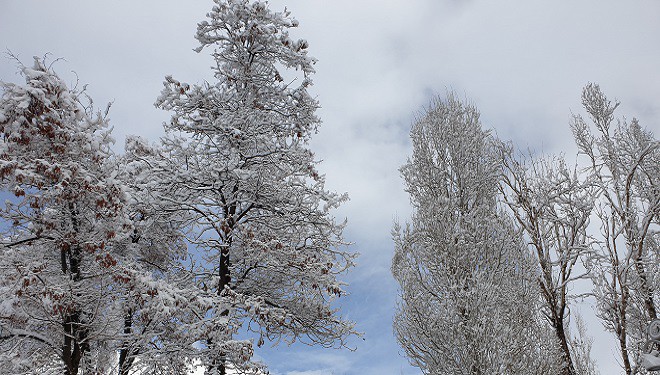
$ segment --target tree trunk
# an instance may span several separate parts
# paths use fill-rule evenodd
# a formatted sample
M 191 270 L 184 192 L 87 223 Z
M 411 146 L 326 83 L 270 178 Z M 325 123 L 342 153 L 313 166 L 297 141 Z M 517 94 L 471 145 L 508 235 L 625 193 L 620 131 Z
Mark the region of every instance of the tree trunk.
M 79 371 L 83 356 L 89 350 L 89 346 L 86 342 L 87 334 L 87 328 L 81 328 L 80 313 L 76 310 L 75 312 L 66 316 L 64 324 L 65 338 L 63 348 L 63 358 L 66 366 L 65 375 L 77 375 Z
M 551 313 L 549 317 L 552 326 L 558 341 L 561 354 L 562 364 L 561 375 L 577 375 L 572 361 L 568 339 L 564 326 L 564 320 L 565 302 L 560 302 L 556 294 L 557 292 L 550 289 L 544 284 L 543 280 L 539 276 L 539 284 L 544 298 L 546 302 L 546 306 Z M 551 286 L 551 277 L 547 268 L 543 268 L 543 263 L 542 266 L 547 284 Z M 566 292 L 562 289 L 561 294 Z
M 119 357 L 119 366 L 118 375 L 128 375 L 133 363 L 135 358 L 129 347 L 129 342 L 124 342 L 120 350 Z M 128 336 L 132 330 L 132 311 L 129 310 L 126 314 L 124 318 L 124 328 L 123 333 Z
M 84 325 L 81 319 L 81 312 L 74 303 L 70 311 L 66 311 L 63 322 L 64 336 L 64 341 L 62 349 L 62 358 L 65 365 L 65 375 L 78 375 L 83 356 L 89 349 L 89 345 L 87 342 L 88 330 Z M 69 276 L 74 283 L 80 282 L 82 278 L 80 268 L 82 253 L 81 249 L 77 244 L 72 247 L 68 247 L 62 250 L 61 265 L 64 275 Z M 70 203 L 68 207 L 71 215 L 71 222 L 74 232 L 78 233 L 80 228 L 77 218 L 77 211 L 74 204 Z
M 650 321 L 657 319 L 657 313 L 655 308 L 655 304 L 653 298 L 653 291 L 650 287 L 641 255 L 641 252 L 643 244 L 641 242 L 639 245 L 639 251 L 636 257 L 635 262 L 635 268 L 640 279 L 640 293 L 642 294 L 644 301 L 645 309 Z
M 231 279 L 231 273 L 230 268 L 231 264 L 230 259 L 230 250 L 232 242 L 232 231 L 234 228 L 235 223 L 233 218 L 236 212 L 236 205 L 232 205 L 229 207 L 225 207 L 226 223 L 223 228 L 225 238 L 223 247 L 221 247 L 218 273 L 219 279 L 217 294 L 221 295 L 226 287 L 230 287 Z M 208 368 L 209 372 L 217 368 L 217 375 L 226 375 L 226 353 L 223 352 L 219 353 L 219 358 L 213 358 L 212 364 Z M 226 310 L 220 313 L 221 316 L 227 316 L 230 311 Z M 208 339 L 207 343 L 212 345 L 212 340 Z M 236 192 L 237 188 L 234 188 L 234 193 Z
M 75 306 L 72 311 L 66 314 L 63 322 L 64 334 L 64 341 L 62 354 L 64 362 L 66 366 L 65 375 L 77 375 L 79 370 L 81 361 L 85 353 L 89 350 L 89 346 L 86 340 L 88 335 L 88 331 L 81 320 L 81 311 Z M 80 267 L 80 249 L 76 246 L 69 254 L 69 269 L 72 281 L 77 282 L 81 280 Z
M 128 340 L 123 342 L 119 355 L 118 375 L 128 375 L 137 355 L 139 354 L 139 349 L 130 349 Z M 133 310 L 129 308 L 124 317 L 124 327 L 123 332 L 127 337 L 133 332 Z M 140 236 L 137 229 L 134 230 L 130 238 L 132 244 L 139 244 Z
M 625 326 L 618 331 L 618 337 L 625 371 L 626 375 L 632 375 L 633 373 L 631 365 L 627 348 L 627 342 Z
M 230 271 L 230 257 L 229 242 L 226 247 L 222 249 L 221 254 L 219 271 L 220 275 L 220 283 L 218 291 L 218 294 L 221 294 L 225 288 L 230 285 L 231 278 Z M 226 369 L 225 360 L 226 353 L 222 352 L 220 355 L 217 366 L 219 375 L 226 375 Z M 230 311 L 226 310 L 221 312 L 221 316 L 226 316 Z
M 225 287 L 230 285 L 231 276 L 230 273 L 230 255 L 229 246 L 225 246 L 221 251 L 220 258 L 219 271 L 218 275 L 220 280 L 218 285 L 217 294 L 220 296 Z M 206 369 L 209 374 L 214 374 L 213 371 L 216 370 L 215 374 L 222 375 L 226 375 L 226 353 L 221 352 L 218 358 L 214 357 Z M 213 340 L 209 338 L 207 341 L 207 346 L 210 347 L 214 344 Z M 225 310 L 220 313 L 221 316 L 227 316 L 230 311 Z
M 558 319 L 554 325 L 556 335 L 559 341 L 560 346 L 561 350 L 561 356 L 563 361 L 563 365 L 560 374 L 563 375 L 574 375 L 576 374 L 570 353 L 570 350 L 564 327 L 563 319 Z

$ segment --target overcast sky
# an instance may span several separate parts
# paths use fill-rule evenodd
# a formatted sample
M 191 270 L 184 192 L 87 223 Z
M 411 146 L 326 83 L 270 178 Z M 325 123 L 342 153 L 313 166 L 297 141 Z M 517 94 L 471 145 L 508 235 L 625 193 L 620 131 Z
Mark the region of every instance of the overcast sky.
M 318 59 L 314 90 L 323 108 L 319 111 L 324 123 L 311 146 L 321 160 L 329 189 L 349 193 L 351 200 L 335 214 L 348 218 L 347 239 L 355 243 L 351 249 L 361 253 L 358 267 L 347 277 L 351 294 L 342 305 L 343 313 L 356 321 L 365 338 L 353 340 L 354 351 L 281 346 L 257 352 L 277 375 L 418 374 L 401 354 L 390 329 L 397 288 L 388 271 L 393 248 L 389 233 L 394 219 L 406 220 L 411 210 L 397 169 L 411 152 L 408 133 L 411 122 L 432 96 L 452 89 L 481 109 L 483 126 L 495 129 L 499 137 L 547 154 L 565 152 L 568 160 L 575 160 L 575 150 L 568 125 L 570 114 L 580 112 L 580 89 L 588 82 L 597 82 L 608 96 L 623 101 L 618 114 L 637 118 L 657 135 L 660 124 L 660 1 L 559 1 L 357 0 L 271 0 L 271 9 L 280 10 L 286 6 L 301 23 L 292 35 L 309 40 L 311 54 Z M 29 65 L 34 55 L 65 58 L 54 67 L 69 82 L 75 82 L 75 72 L 99 106 L 114 101 L 110 115 L 119 151 L 127 134 L 138 134 L 156 141 L 169 114 L 152 107 L 167 74 L 181 81 L 194 82 L 211 79 L 209 56 L 191 51 L 197 44 L 193 37 L 197 24 L 212 6 L 211 0 L 67 1 L 0 0 L 0 48 L 9 50 Z M 604 375 L 619 373 L 613 336 L 603 332 L 587 302 L 580 307 L 595 340 L 593 353 Z M 19 82 L 15 61 L 0 58 L 0 80 Z

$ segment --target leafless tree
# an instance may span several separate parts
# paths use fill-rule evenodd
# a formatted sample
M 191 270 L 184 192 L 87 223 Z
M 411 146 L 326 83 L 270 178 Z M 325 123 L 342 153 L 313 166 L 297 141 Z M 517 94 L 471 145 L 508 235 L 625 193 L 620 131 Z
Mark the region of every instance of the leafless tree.
M 643 128 L 635 118 L 629 122 L 624 119 L 615 120 L 614 113 L 620 103 L 609 101 L 597 84 L 589 84 L 583 90 L 582 103 L 589 117 L 590 124 L 579 114 L 573 116 L 571 127 L 580 152 L 585 157 L 587 165 L 585 179 L 596 188 L 599 196 L 596 207 L 596 215 L 600 222 L 601 236 L 589 258 L 589 263 L 593 270 L 592 277 L 599 316 L 606 328 L 616 334 L 626 375 L 641 371 L 637 364 L 645 333 L 645 328 L 649 321 L 657 318 L 657 303 L 659 290 L 660 252 L 658 248 L 660 215 L 660 145 L 651 132 Z
M 582 255 L 588 251 L 590 241 L 587 233 L 587 229 L 595 198 L 593 190 L 580 181 L 576 169 L 572 173 L 561 159 L 533 161 L 516 158 L 510 147 L 502 147 L 504 172 L 499 185 L 502 197 L 529 243 L 530 252 L 536 261 L 536 275 L 543 302 L 543 313 L 552 327 L 562 355 L 563 363 L 561 374 L 566 375 L 577 374 L 571 352 L 571 338 L 568 331 L 570 307 L 569 291 L 574 281 L 587 275 L 576 266 Z

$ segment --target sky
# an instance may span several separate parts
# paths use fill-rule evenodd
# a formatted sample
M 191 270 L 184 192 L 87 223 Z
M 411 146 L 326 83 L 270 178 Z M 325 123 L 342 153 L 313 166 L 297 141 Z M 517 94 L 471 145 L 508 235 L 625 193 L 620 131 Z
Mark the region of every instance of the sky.
M 650 0 L 630 2 L 602 0 L 567 1 L 513 0 L 488 1 L 452 0 L 270 0 L 271 10 L 288 8 L 301 25 L 291 35 L 308 40 L 310 54 L 318 59 L 312 92 L 320 100 L 323 124 L 311 143 L 330 190 L 349 193 L 351 199 L 334 216 L 349 219 L 345 237 L 354 244 L 349 249 L 361 254 L 356 268 L 345 277 L 350 295 L 340 304 L 343 314 L 357 322 L 357 329 L 365 334 L 350 341 L 354 351 L 313 348 L 298 344 L 265 348 L 256 353 L 278 375 L 420 374 L 408 364 L 391 331 L 397 288 L 389 270 L 393 249 L 390 231 L 394 220 L 407 221 L 411 211 L 398 169 L 410 154 L 409 128 L 433 96 L 452 90 L 479 108 L 483 125 L 521 148 L 547 154 L 564 153 L 571 162 L 577 155 L 568 124 L 572 113 L 581 113 L 580 91 L 588 82 L 597 82 L 608 96 L 622 101 L 618 114 L 636 118 L 658 136 L 660 124 L 660 2 Z M 156 141 L 169 114 L 153 107 L 166 75 L 191 83 L 211 79 L 210 56 L 193 52 L 196 26 L 213 5 L 211 0 L 70 1 L 2 0 L 0 4 L 0 49 L 10 51 L 28 66 L 35 55 L 62 59 L 53 66 L 69 83 L 88 84 L 88 92 L 100 107 L 112 101 L 110 114 L 117 150 L 122 150 L 126 134 L 137 134 Z M 614 337 L 603 331 L 588 300 L 576 305 L 589 325 L 594 342 L 593 354 L 603 374 L 619 374 Z M 15 61 L 1 56 L 0 81 L 20 82 Z

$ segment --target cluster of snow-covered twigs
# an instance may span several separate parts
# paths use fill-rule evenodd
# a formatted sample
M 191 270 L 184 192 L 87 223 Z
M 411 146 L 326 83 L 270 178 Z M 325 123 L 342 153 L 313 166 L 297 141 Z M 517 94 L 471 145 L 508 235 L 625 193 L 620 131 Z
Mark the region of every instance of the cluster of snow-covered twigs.
M 263 1 L 217 0 L 207 20 L 198 25 L 199 50 L 209 46 L 216 60 L 215 83 L 187 84 L 167 76 L 157 106 L 173 113 L 166 135 L 158 145 L 137 137 L 128 137 L 124 154 L 114 154 L 106 111 L 97 111 L 83 90 L 68 87 L 44 60 L 35 58 L 33 67 L 20 65 L 25 85 L 3 83 L 0 106 L 0 183 L 6 202 L 0 213 L 2 220 L 0 248 L 0 372 L 18 374 L 186 374 L 192 366 L 202 367 L 209 374 L 265 372 L 264 365 L 252 362 L 254 347 L 268 341 L 299 341 L 326 346 L 342 346 L 355 329 L 331 304 L 345 291 L 337 276 L 353 266 L 354 255 L 343 250 L 342 224 L 335 221 L 330 212 L 347 198 L 324 189 L 324 177 L 319 174 L 307 141 L 320 124 L 315 112 L 319 105 L 308 93 L 315 60 L 307 55 L 307 42 L 291 40 L 286 30 L 298 24 L 287 12 L 273 13 Z M 301 74 L 297 80 L 286 82 L 278 68 L 282 66 Z

